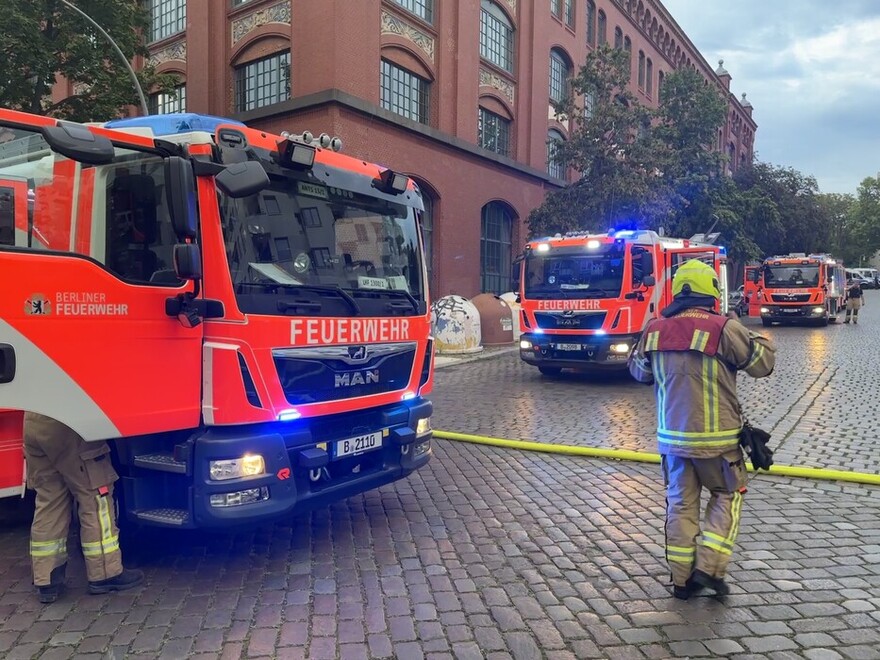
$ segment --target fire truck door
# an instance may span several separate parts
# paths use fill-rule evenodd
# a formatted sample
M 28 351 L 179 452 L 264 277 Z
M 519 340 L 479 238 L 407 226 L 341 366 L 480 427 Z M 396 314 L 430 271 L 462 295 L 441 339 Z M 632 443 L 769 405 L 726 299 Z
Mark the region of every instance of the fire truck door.
M 0 244 L 0 279 L 4 289 L 0 301 L 0 409 L 30 410 L 54 417 L 90 441 L 196 427 L 200 419 L 202 325 L 188 329 L 174 316 L 166 315 L 166 301 L 194 288 L 192 283 L 177 280 L 172 257 L 176 238 L 166 200 L 164 158 L 144 151 L 116 149 L 118 158 L 111 165 L 82 166 L 50 150 L 39 134 L 16 126 L 17 141 L 0 144 L 0 189 L 7 178 L 27 181 L 26 204 L 13 206 L 30 217 L 15 219 L 15 245 Z M 4 148 L 17 143 L 17 150 L 4 154 Z

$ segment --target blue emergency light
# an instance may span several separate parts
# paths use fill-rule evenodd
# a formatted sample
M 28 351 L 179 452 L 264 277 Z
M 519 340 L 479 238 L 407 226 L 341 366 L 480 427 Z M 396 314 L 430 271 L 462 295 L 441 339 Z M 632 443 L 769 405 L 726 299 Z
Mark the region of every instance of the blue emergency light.
M 722 246 L 720 246 L 718 247 L 719 251 L 719 254 L 723 256 L 726 256 L 727 254 L 726 247 Z
M 150 128 L 155 136 L 171 135 L 196 131 L 204 131 L 213 134 L 219 125 L 232 124 L 237 126 L 246 127 L 244 123 L 239 121 L 210 115 L 191 113 L 172 113 L 159 115 L 142 116 L 125 119 L 113 120 L 105 124 L 105 128 L 116 129 L 135 128 L 139 127 Z

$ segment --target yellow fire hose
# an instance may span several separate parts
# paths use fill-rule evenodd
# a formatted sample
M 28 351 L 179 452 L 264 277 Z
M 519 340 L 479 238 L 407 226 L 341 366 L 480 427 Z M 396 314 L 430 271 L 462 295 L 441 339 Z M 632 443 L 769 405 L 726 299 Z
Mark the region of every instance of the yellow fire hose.
M 587 457 L 660 464 L 660 454 L 627 450 L 589 447 L 507 439 L 436 430 L 432 433 L 435 438 L 529 451 Z M 772 465 L 768 473 L 781 476 L 836 481 L 842 481 L 873 485 L 880 485 L 880 474 L 873 474 L 839 470 L 779 465 Z M 754 471 L 753 467 L 747 462 L 748 471 Z

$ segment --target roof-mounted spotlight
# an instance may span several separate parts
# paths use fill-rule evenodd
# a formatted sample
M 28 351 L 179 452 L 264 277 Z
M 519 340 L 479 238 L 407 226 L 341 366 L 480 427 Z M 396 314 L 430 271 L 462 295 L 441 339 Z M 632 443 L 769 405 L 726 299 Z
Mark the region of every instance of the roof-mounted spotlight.
M 316 148 L 289 138 L 278 143 L 279 162 L 281 166 L 290 168 L 301 169 L 311 169 L 314 164 Z
M 374 186 L 385 192 L 396 195 L 404 193 L 407 189 L 409 183 L 409 179 L 406 175 L 395 172 L 390 169 L 386 169 L 380 175 L 379 179 L 374 181 Z
M 331 136 L 325 133 L 323 133 L 319 136 L 318 140 L 320 147 L 325 149 L 330 148 L 332 140 Z
M 342 143 L 341 139 L 337 137 L 333 137 L 331 140 L 330 147 L 334 152 L 339 152 L 342 148 Z

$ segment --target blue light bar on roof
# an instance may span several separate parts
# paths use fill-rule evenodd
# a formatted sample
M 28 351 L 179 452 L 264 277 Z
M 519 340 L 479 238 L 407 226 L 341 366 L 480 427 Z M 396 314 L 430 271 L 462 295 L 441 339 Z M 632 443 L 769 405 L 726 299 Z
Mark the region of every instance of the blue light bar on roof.
M 722 246 L 719 246 L 719 251 L 720 255 L 725 256 L 727 255 L 727 252 L 726 247 Z
M 230 124 L 245 127 L 245 124 L 236 120 L 208 115 L 192 113 L 174 113 L 170 114 L 143 116 L 110 121 L 105 124 L 105 128 L 120 129 L 142 127 L 152 129 L 154 136 L 171 135 L 196 131 L 205 131 L 213 134 L 219 125 Z

